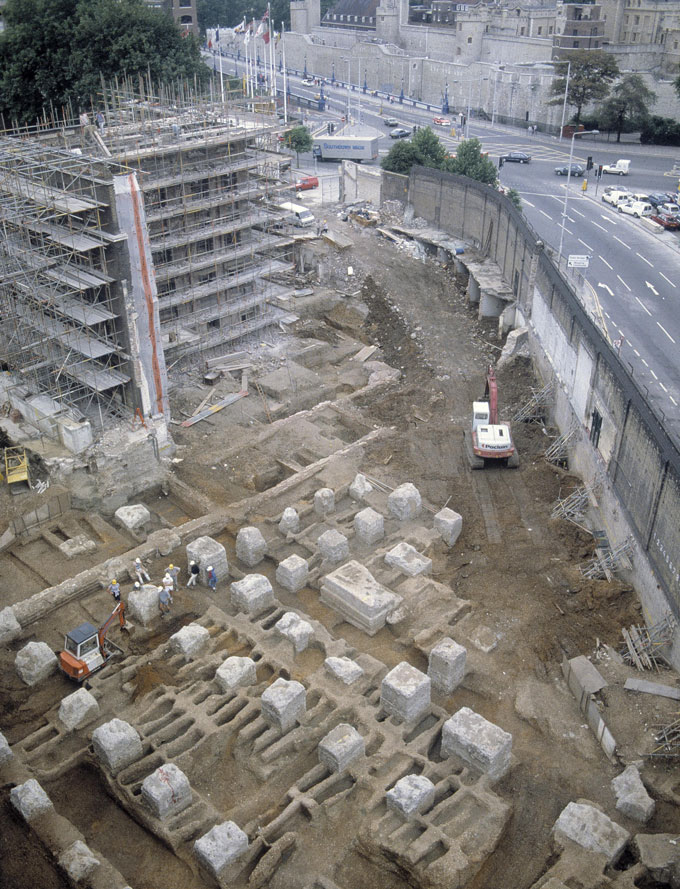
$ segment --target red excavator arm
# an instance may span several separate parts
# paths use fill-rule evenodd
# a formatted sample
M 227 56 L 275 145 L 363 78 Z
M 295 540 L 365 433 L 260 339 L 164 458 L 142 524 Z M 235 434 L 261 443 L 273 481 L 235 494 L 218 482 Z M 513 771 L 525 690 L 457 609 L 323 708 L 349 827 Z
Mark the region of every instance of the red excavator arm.
M 107 620 L 98 630 L 98 640 L 100 648 L 103 650 L 104 641 L 107 633 L 111 626 L 115 621 L 116 616 L 118 615 L 121 629 L 125 628 L 126 624 L 124 613 L 125 611 L 125 603 L 121 600 L 116 606 Z
M 498 425 L 498 396 L 497 383 L 493 367 L 489 365 L 487 373 L 485 392 L 485 399 L 489 404 L 490 416 L 489 421 L 490 425 Z

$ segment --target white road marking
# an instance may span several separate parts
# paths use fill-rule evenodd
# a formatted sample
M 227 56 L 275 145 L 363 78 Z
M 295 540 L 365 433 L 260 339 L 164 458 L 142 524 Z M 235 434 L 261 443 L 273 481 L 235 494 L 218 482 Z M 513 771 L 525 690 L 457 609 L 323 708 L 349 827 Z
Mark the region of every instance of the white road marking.
M 636 255 L 645 262 L 651 267 L 653 268 L 654 267 L 652 263 L 640 254 L 636 252 Z
M 564 231 L 566 232 L 570 235 L 573 235 L 573 232 L 567 228 L 565 226 Z
M 664 273 L 659 273 L 661 277 L 663 277 L 672 287 L 676 288 L 676 284 L 671 281 L 666 277 Z
M 618 332 L 621 338 L 625 339 L 625 335 L 621 329 L 618 329 Z
M 586 242 L 579 238 L 579 242 L 589 250 L 590 250 L 594 249 L 588 244 Z
M 628 291 L 631 292 L 631 289 L 627 284 L 621 277 L 621 276 L 617 274 L 617 277 L 621 283 L 625 286 Z
M 585 215 L 576 209 L 574 208 L 572 208 L 572 212 L 573 212 L 584 218 L 586 218 Z
M 654 371 L 650 367 L 650 372 L 656 381 L 657 379 L 658 381 L 658 377 Z
M 613 236 L 615 240 L 616 240 L 621 244 L 627 249 L 631 249 L 629 247 L 626 243 L 616 236 Z
M 600 282 L 596 285 L 600 288 L 605 289 L 609 294 L 612 298 L 614 296 L 613 291 L 605 284 Z M 606 317 L 609 317 L 608 313 Z
M 675 406 L 677 406 L 677 403 L 675 399 L 671 396 L 669 396 L 670 399 Z
M 608 230 L 604 227 L 597 223 L 598 222 L 593 221 L 593 225 L 594 225 L 601 229 L 602 231 L 607 232 Z
M 644 367 L 649 367 L 649 366 L 645 359 L 641 359 L 643 364 L 646 366 Z
M 535 205 L 529 201 L 525 198 L 523 198 L 524 202 L 529 206 L 535 208 Z
M 539 212 L 547 218 L 552 221 L 552 217 L 544 211 L 543 210 L 539 210 Z
M 659 381 L 659 384 L 663 391 L 667 393 L 668 391 L 667 389 L 662 382 Z
M 644 304 L 639 298 L 640 297 L 636 297 L 636 300 L 639 304 L 650 317 L 651 317 L 652 314 L 647 308 Z
M 675 340 L 661 324 L 657 321 L 657 325 L 662 331 L 669 339 L 671 342 L 675 344 L 676 342 Z
M 611 220 L 609 216 L 604 214 L 601 214 L 601 218 L 609 222 L 611 222 L 614 220 Z
M 634 353 L 639 359 L 640 355 L 640 354 L 637 349 L 634 349 Z
M 604 313 L 606 317 L 610 320 L 611 320 L 609 313 L 605 311 Z M 601 286 L 605 286 L 603 285 L 598 285 Z M 611 291 L 610 292 L 611 294 Z
M 647 287 L 652 291 L 655 296 L 658 296 L 659 294 L 657 290 L 655 288 L 650 282 L 646 281 L 645 282 Z
M 600 255 L 598 255 L 602 262 L 603 261 L 611 271 L 614 268 Z

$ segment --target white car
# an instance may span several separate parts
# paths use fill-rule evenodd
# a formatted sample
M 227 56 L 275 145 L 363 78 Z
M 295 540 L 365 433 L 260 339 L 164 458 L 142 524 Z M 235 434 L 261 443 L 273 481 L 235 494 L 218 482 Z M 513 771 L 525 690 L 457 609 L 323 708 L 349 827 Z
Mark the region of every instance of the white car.
M 622 201 L 630 201 L 630 196 L 627 191 L 616 190 L 612 189 L 606 189 L 602 196 L 602 201 L 610 204 L 616 206 Z
M 645 216 L 653 216 L 654 210 L 651 204 L 647 202 L 637 201 L 623 201 L 617 204 L 618 212 L 633 216 L 639 218 Z

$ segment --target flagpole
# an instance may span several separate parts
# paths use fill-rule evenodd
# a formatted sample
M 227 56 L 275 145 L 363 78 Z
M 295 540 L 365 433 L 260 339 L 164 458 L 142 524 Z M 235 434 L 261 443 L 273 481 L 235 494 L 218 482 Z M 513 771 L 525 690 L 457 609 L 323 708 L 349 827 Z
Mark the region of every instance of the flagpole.
M 276 86 L 274 56 L 274 45 L 270 3 L 268 3 L 268 10 L 269 14 L 268 18 L 269 28 L 269 44 L 270 66 L 270 94 L 275 100 L 276 92 Z
M 285 42 L 284 38 L 285 34 L 285 24 L 282 20 L 281 29 L 282 52 L 283 66 L 283 87 L 284 109 L 284 122 L 286 125 L 288 121 L 287 98 L 287 73 L 285 49 Z
M 225 103 L 224 82 L 221 49 L 220 41 L 219 37 L 220 29 L 218 24 L 217 30 L 218 40 L 217 38 L 218 50 L 218 55 L 220 59 L 219 69 L 220 77 L 221 100 L 223 108 Z

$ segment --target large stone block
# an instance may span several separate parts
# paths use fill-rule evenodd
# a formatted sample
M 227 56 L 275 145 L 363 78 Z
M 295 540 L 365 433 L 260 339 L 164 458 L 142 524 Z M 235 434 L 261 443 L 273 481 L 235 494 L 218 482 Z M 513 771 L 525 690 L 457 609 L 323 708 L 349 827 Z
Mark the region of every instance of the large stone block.
M 121 525 L 131 531 L 135 532 L 151 521 L 151 515 L 148 509 L 142 504 L 136 504 L 121 507 L 115 511 L 114 515 Z
M 307 581 L 309 570 L 308 562 L 297 554 L 293 554 L 279 563 L 276 572 L 276 579 L 278 583 L 286 589 L 292 592 L 297 592 L 304 587 Z
M 256 671 L 256 664 L 251 658 L 247 657 L 231 656 L 226 659 L 216 672 L 215 679 L 224 693 L 228 693 L 233 691 L 239 687 L 252 685 L 257 682 Z
M 24 783 L 13 788 L 10 792 L 10 799 L 13 806 L 27 822 L 41 815 L 53 810 L 53 804 L 39 783 L 34 779 L 29 779 Z
M 331 562 L 339 562 L 349 557 L 349 544 L 347 538 L 341 533 L 335 529 L 329 529 L 320 535 L 317 541 L 317 545 L 322 558 Z
M 422 510 L 422 503 L 421 496 L 417 488 L 411 483 L 405 483 L 396 488 L 388 497 L 387 502 L 389 513 L 401 521 L 411 520 L 417 518 L 420 514 Z
M 9 744 L 5 736 L 0 732 L 0 768 L 13 758 L 13 753 Z
M 429 708 L 430 702 L 431 681 L 427 676 L 407 662 L 403 661 L 387 674 L 382 681 L 380 702 L 382 707 L 389 713 L 405 721 L 414 720 Z
M 286 612 L 275 624 L 275 631 L 285 638 L 292 642 L 296 653 L 303 651 L 308 647 L 309 641 L 313 634 L 313 629 L 311 625 L 294 612 Z
M 352 499 L 359 501 L 363 501 L 372 491 L 373 487 L 363 474 L 358 473 L 349 487 L 349 494 Z
M 174 653 L 181 654 L 187 662 L 197 657 L 205 648 L 209 642 L 210 638 L 210 633 L 206 628 L 195 623 L 192 623 L 183 627 L 177 632 L 170 636 L 169 643 L 170 648 Z
M 237 558 L 249 567 L 254 567 L 262 561 L 267 551 L 267 544 L 260 530 L 256 527 L 249 526 L 240 529 L 237 535 L 236 542 L 236 552 Z
M 637 859 L 659 886 L 670 886 L 676 889 L 680 886 L 680 850 L 678 849 L 677 834 L 638 834 L 634 836 L 632 843 Z
M 242 580 L 231 583 L 231 602 L 239 611 L 243 611 L 252 616 L 262 613 L 274 604 L 275 599 L 271 583 L 264 575 L 256 574 L 248 574 Z
M 454 546 L 462 530 L 462 516 L 456 512 L 448 508 L 442 508 L 434 517 L 434 527 L 446 544 L 450 547 Z
M 447 693 L 452 692 L 460 683 L 464 677 L 467 653 L 465 648 L 446 636 L 438 642 L 430 652 L 428 662 L 428 674 L 434 686 Z
M 636 821 L 646 823 L 654 814 L 655 802 L 648 794 L 636 766 L 631 764 L 619 775 L 612 780 L 612 787 L 617 799 L 616 807 L 618 811 Z
M 343 723 L 335 727 L 319 742 L 318 749 L 319 760 L 332 772 L 341 772 L 345 769 L 355 760 L 365 754 L 365 744 L 364 739 L 358 731 L 351 725 Z
M 139 589 L 134 589 L 129 593 L 127 603 L 129 616 L 131 620 L 145 626 L 149 626 L 159 619 L 160 614 L 159 605 L 159 594 L 162 588 L 150 583 L 142 585 Z
M 21 634 L 21 626 L 16 618 L 13 608 L 9 606 L 0 610 L 0 645 L 7 645 L 16 639 Z
M 96 719 L 100 709 L 96 699 L 86 688 L 81 688 L 62 699 L 58 713 L 59 719 L 68 730 L 72 731 Z
M 86 879 L 101 863 L 83 841 L 77 840 L 66 849 L 61 855 L 59 859 L 59 863 L 69 876 L 74 883 L 78 883 Z
M 218 824 L 194 842 L 194 851 L 199 861 L 212 876 L 219 880 L 226 876 L 229 870 L 248 849 L 248 835 L 242 831 L 240 827 L 232 821 L 225 821 L 221 824 Z
M 512 750 L 512 735 L 487 720 L 467 707 L 463 707 L 443 724 L 442 731 L 441 753 L 443 757 L 455 755 L 471 766 L 495 779 L 502 777 L 509 768 Z
M 92 736 L 92 741 L 95 754 L 102 764 L 106 766 L 111 773 L 115 775 L 143 755 L 143 749 L 140 737 L 136 730 L 128 723 L 117 718 L 115 718 L 95 729 Z
M 567 838 L 585 849 L 605 855 L 611 864 L 617 861 L 628 841 L 629 833 L 598 809 L 586 803 L 570 802 L 561 813 L 553 828 L 554 836 L 561 841 Z
M 344 684 L 349 685 L 364 675 L 364 671 L 361 666 L 348 657 L 329 657 L 325 659 L 324 664 L 327 671 L 333 676 L 341 680 Z
M 291 507 L 287 507 L 283 512 L 278 525 L 279 531 L 283 534 L 293 533 L 294 534 L 298 532 L 300 527 L 300 521 L 298 511 Z
M 178 813 L 190 806 L 192 801 L 192 791 L 188 778 L 174 763 L 168 763 L 159 767 L 144 779 L 141 790 L 142 799 L 155 817 L 161 820 Z
M 405 542 L 401 542 L 386 553 L 385 558 L 386 563 L 395 568 L 412 577 L 425 573 L 431 573 L 432 567 L 432 561 L 418 552 L 414 547 Z
M 262 693 L 261 700 L 261 707 L 262 717 L 266 722 L 284 732 L 294 727 L 296 723 L 306 713 L 306 692 L 304 686 L 296 681 L 279 678 Z
M 225 547 L 217 541 L 208 536 L 202 536 L 187 544 L 186 549 L 187 564 L 193 560 L 199 567 L 199 583 L 203 586 L 208 587 L 208 567 L 212 566 L 216 573 L 219 582 L 225 580 L 229 574 L 228 560 Z
M 404 777 L 397 782 L 392 789 L 386 793 L 386 804 L 388 808 L 396 811 L 408 820 L 429 808 L 433 805 L 435 794 L 435 786 L 427 777 L 413 774 Z
M 402 598 L 381 585 L 364 566 L 355 560 L 351 560 L 324 577 L 320 591 L 320 601 L 334 609 L 349 623 L 361 629 L 369 635 L 375 635 L 385 624 L 387 617 L 401 605 Z
M 17 673 L 24 683 L 30 686 L 35 685 L 48 677 L 58 670 L 58 661 L 56 655 L 46 643 L 33 641 L 26 644 L 17 654 L 15 660 L 15 666 Z
M 314 510 L 317 515 L 323 517 L 331 513 L 335 510 L 335 496 L 333 490 L 329 488 L 323 488 L 316 491 L 314 497 Z
M 358 540 L 367 545 L 372 545 L 380 540 L 384 538 L 384 518 L 381 514 L 369 507 L 367 507 L 355 515 L 353 523 L 356 536 Z

